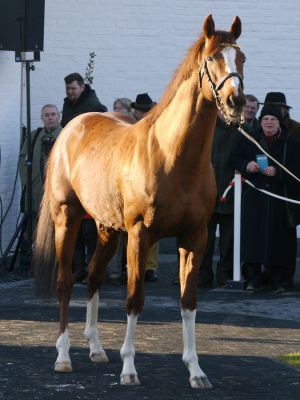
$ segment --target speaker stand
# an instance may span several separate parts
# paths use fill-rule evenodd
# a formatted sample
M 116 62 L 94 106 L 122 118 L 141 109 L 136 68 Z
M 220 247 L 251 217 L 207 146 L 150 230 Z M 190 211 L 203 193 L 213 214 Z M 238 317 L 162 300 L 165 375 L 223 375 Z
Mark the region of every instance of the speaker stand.
M 3 254 L 0 264 L 0 269 L 6 261 L 8 255 L 16 240 L 18 240 L 11 262 L 7 270 L 12 272 L 24 234 L 26 233 L 26 241 L 28 245 L 28 255 L 31 264 L 32 252 L 32 240 L 33 236 L 32 227 L 32 152 L 31 129 L 31 118 L 30 95 L 30 72 L 35 70 L 33 63 L 36 60 L 25 60 L 25 53 L 20 53 L 20 61 L 25 64 L 26 70 L 26 104 L 27 116 L 26 139 L 26 170 L 27 174 L 26 185 L 26 210 L 22 220 L 18 226 Z M 19 54 L 16 53 L 16 62 Z

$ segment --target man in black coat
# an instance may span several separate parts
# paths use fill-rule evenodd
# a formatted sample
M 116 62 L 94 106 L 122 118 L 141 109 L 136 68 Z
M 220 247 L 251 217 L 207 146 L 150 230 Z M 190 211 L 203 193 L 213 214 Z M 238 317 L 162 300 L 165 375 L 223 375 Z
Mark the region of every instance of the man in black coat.
M 84 83 L 83 77 L 78 73 L 72 73 L 64 78 L 65 82 L 66 92 L 67 96 L 64 100 L 63 110 L 62 115 L 61 126 L 65 127 L 70 120 L 79 115 L 88 112 L 107 112 L 107 107 L 100 102 L 95 92 L 89 85 Z
M 212 143 L 211 158 L 211 162 L 214 169 L 217 191 L 217 197 L 214 211 L 208 225 L 208 237 L 205 251 L 199 273 L 199 278 L 198 287 L 205 288 L 212 287 L 214 278 L 213 265 L 213 258 L 215 246 L 217 224 L 219 227 L 219 250 L 220 256 L 216 268 L 216 280 L 217 286 L 221 287 L 225 286 L 227 281 L 232 279 L 233 271 L 233 226 L 234 198 L 230 192 L 226 202 L 222 202 L 220 199 L 230 182 L 234 176 L 234 154 L 239 138 L 239 132 L 235 126 L 226 124 L 222 113 L 219 110 L 218 114 Z
M 254 95 L 250 94 L 246 94 L 245 97 L 246 102 L 243 108 L 243 112 L 244 120 L 243 128 L 251 135 L 256 131 L 259 129 L 259 122 L 257 118 L 256 117 L 259 107 L 259 102 L 257 98 Z
M 78 73 L 72 73 L 64 78 L 67 96 L 64 100 L 63 111 L 62 115 L 61 126 L 64 127 L 75 117 L 84 113 L 91 112 L 107 112 L 107 107 L 100 102 L 94 90 L 89 85 L 84 83 L 83 77 Z M 95 251 L 97 240 L 97 231 L 95 222 L 87 213 L 80 227 L 78 234 L 73 261 L 73 278 L 74 282 L 80 282 L 84 280 L 86 275 L 85 268 L 85 261 L 89 262 Z

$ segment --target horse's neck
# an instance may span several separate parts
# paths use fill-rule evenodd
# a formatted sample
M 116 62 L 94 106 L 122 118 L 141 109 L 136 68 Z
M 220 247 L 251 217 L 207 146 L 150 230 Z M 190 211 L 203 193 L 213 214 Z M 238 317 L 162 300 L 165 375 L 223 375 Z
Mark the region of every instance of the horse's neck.
M 183 82 L 177 91 L 172 101 L 157 120 L 154 127 L 153 134 L 155 134 L 161 150 L 164 154 L 167 163 L 172 168 L 176 163 L 183 161 L 187 167 L 189 163 L 193 169 L 199 163 L 207 162 L 210 158 L 211 140 L 215 125 L 216 117 L 216 109 L 215 105 L 207 101 L 199 91 L 197 82 L 191 78 Z

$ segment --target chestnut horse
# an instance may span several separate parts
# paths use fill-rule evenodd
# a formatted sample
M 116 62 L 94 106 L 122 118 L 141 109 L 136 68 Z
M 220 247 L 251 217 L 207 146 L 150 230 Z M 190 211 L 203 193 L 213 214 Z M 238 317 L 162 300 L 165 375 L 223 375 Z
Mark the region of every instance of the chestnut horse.
M 216 196 L 214 173 L 210 161 L 212 140 L 218 107 L 228 122 L 240 120 L 244 103 L 243 86 L 243 65 L 245 58 L 235 41 L 241 35 L 241 21 L 237 16 L 228 32 L 215 30 L 213 18 L 210 14 L 204 21 L 202 35 L 192 47 L 178 69 L 159 103 L 145 118 L 134 124 L 122 121 L 121 117 L 113 114 L 87 113 L 74 118 L 60 134 L 52 150 L 48 163 L 45 190 L 40 213 L 36 243 L 35 285 L 45 294 L 51 285 L 51 275 L 54 269 L 49 259 L 51 252 L 51 244 L 54 234 L 58 267 L 56 292 L 60 307 L 60 330 L 56 345 L 58 356 L 55 365 L 55 372 L 71 372 L 72 367 L 69 355 L 68 310 L 72 289 L 72 261 L 77 233 L 85 212 L 89 213 L 97 223 L 98 235 L 97 248 L 88 268 L 88 298 L 85 335 L 89 343 L 91 360 L 95 362 L 109 361 L 98 337 L 97 323 L 99 292 L 105 277 L 106 266 L 116 250 L 120 230 L 128 231 L 128 244 L 127 257 L 128 264 L 127 325 L 125 340 L 120 352 L 123 363 L 121 385 L 140 384 L 134 362 L 134 339 L 137 320 L 144 303 L 144 282 L 145 266 L 149 247 L 164 236 L 176 236 L 179 244 L 180 261 L 181 309 L 183 328 L 183 360 L 190 373 L 190 383 L 193 388 L 208 388 L 212 386 L 198 363 L 195 341 L 195 322 L 197 302 L 197 276 L 207 238 L 207 224 L 213 210 Z

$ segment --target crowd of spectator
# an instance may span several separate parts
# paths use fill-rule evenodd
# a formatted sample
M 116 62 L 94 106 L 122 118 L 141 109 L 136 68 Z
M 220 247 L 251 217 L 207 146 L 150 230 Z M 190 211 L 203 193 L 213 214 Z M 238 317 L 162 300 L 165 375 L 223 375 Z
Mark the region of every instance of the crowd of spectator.
M 256 189 L 269 191 L 279 196 L 299 199 L 299 184 L 270 159 L 265 156 L 258 147 L 240 135 L 235 125 L 228 125 L 219 110 L 212 145 L 211 161 L 214 169 L 217 188 L 217 197 L 214 210 L 208 225 L 208 241 L 200 268 L 198 286 L 202 288 L 223 287 L 233 276 L 233 243 L 234 197 L 232 192 L 225 203 L 219 200 L 237 170 L 257 187 L 244 185 L 242 195 L 241 234 L 241 270 L 246 283 L 245 288 L 250 291 L 258 291 L 269 287 L 279 293 L 292 286 L 296 265 L 297 241 L 296 227 L 300 222 L 299 206 L 267 195 Z M 262 104 L 254 95 L 247 94 L 243 112 L 244 121 L 241 127 L 256 140 L 265 150 L 297 176 L 300 176 L 300 123 L 290 118 L 290 108 L 283 92 L 268 92 Z M 107 107 L 101 103 L 95 92 L 79 73 L 73 73 L 65 77 L 66 97 L 64 101 L 61 119 L 58 107 L 50 103 L 43 106 L 41 112 L 43 126 L 32 132 L 32 225 L 35 226 L 43 190 L 45 164 L 52 145 L 62 129 L 76 116 L 88 112 L 107 112 Z M 85 282 L 88 264 L 95 251 L 97 240 L 97 229 L 94 220 L 86 213 L 80 228 L 73 260 L 73 282 Z M 113 104 L 113 112 L 125 114 L 131 119 L 133 123 L 143 118 L 156 104 L 147 93 L 137 94 L 135 102 L 125 98 L 116 98 Z M 127 234 L 122 231 L 116 254 L 109 263 L 107 279 L 113 284 L 117 285 L 126 282 L 126 256 Z M 21 211 L 26 213 L 26 200 L 27 179 L 26 168 L 26 143 L 22 142 L 19 159 L 19 170 L 22 188 Z M 146 266 L 145 280 L 155 282 L 157 278 L 159 244 L 155 243 L 150 249 Z M 216 243 L 218 243 L 218 260 L 215 267 L 214 262 Z M 257 119 L 260 103 L 263 106 Z M 178 274 L 173 283 L 179 283 Z M 26 248 L 26 235 L 23 241 Z M 219 233 L 217 242 L 217 227 Z

